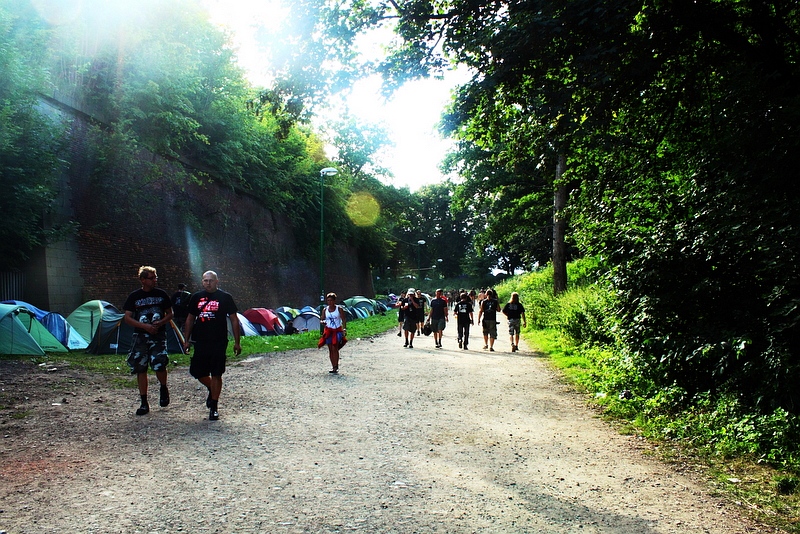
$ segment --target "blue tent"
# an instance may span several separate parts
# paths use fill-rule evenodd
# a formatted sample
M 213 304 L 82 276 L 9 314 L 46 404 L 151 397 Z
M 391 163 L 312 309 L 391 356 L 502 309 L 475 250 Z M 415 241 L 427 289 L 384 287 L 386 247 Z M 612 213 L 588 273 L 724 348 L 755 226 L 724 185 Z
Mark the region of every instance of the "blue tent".
M 74 329 L 70 325 L 63 316 L 55 312 L 48 312 L 22 301 L 10 300 L 2 302 L 5 304 L 21 306 L 33 313 L 35 319 L 41 323 L 58 341 L 68 349 L 73 350 L 85 349 L 88 345 L 87 341 Z

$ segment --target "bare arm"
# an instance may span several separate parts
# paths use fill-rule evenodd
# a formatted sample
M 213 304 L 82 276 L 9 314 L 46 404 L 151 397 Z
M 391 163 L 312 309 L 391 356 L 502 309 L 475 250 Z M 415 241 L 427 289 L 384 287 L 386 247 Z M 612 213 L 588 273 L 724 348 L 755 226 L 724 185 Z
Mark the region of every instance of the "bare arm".
M 186 319 L 183 329 L 184 335 L 184 351 L 187 352 L 190 346 L 190 338 L 193 328 L 195 320 L 195 315 L 189 314 Z
M 238 356 L 241 352 L 240 337 L 240 327 L 238 317 L 236 313 L 232 313 L 234 314 L 229 315 L 233 332 L 234 342 L 234 354 Z

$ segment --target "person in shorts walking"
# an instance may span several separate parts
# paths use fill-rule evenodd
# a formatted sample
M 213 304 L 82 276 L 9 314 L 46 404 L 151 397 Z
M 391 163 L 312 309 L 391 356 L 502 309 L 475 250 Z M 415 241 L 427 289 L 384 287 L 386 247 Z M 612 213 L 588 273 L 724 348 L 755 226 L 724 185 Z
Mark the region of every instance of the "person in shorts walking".
M 484 350 L 494 351 L 493 345 L 497 337 L 497 318 L 496 314 L 500 309 L 499 302 L 495 297 L 495 293 L 491 288 L 485 291 L 486 297 L 480 303 L 480 309 L 478 317 L 478 322 L 483 326 Z
M 402 291 L 395 305 L 398 309 L 398 329 L 397 338 L 402 336 L 404 320 L 405 315 L 406 293 L 405 291 Z
M 135 414 L 140 416 L 149 413 L 148 388 L 148 366 L 154 371 L 160 384 L 160 395 L 159 406 L 164 407 L 169 405 L 170 399 L 167 383 L 167 368 L 169 361 L 166 345 L 166 328 L 173 316 L 171 299 L 165 291 L 156 287 L 158 279 L 156 269 L 150 266 L 141 266 L 137 272 L 141 287 L 128 296 L 123 306 L 125 323 L 133 327 L 132 345 L 127 360 L 132 374 L 136 374 L 141 403 Z
M 190 374 L 208 388 L 206 406 L 209 410 L 209 420 L 219 420 L 218 403 L 222 387 L 222 376 L 225 371 L 228 340 L 227 321 L 230 317 L 234 340 L 233 353 L 238 356 L 241 352 L 240 339 L 240 329 L 236 304 L 230 294 L 218 288 L 219 278 L 213 270 L 203 273 L 202 282 L 204 289 L 192 295 L 189 302 L 189 311 L 184 328 L 185 346 L 187 353 L 193 336 L 195 348 L 190 365 Z
M 518 347 L 520 334 L 520 321 L 522 321 L 522 326 L 527 328 L 527 323 L 524 306 L 521 304 L 518 292 L 513 292 L 508 303 L 504 305 L 502 312 L 508 320 L 509 324 L 509 332 L 512 348 L 512 352 L 518 351 Z
M 329 373 L 334 374 L 338 374 L 339 362 L 339 352 L 346 342 L 346 314 L 343 307 L 336 304 L 337 296 L 334 292 L 326 294 L 326 299 L 327 305 L 322 309 L 320 319 L 324 327 L 318 346 L 327 345 L 329 350 L 329 357 L 332 367 Z
M 442 348 L 442 334 L 448 320 L 448 306 L 447 302 L 443 297 L 443 293 L 442 289 L 436 289 L 435 294 L 435 298 L 430 301 L 430 311 L 428 316 L 428 320 L 432 330 L 436 348 Z

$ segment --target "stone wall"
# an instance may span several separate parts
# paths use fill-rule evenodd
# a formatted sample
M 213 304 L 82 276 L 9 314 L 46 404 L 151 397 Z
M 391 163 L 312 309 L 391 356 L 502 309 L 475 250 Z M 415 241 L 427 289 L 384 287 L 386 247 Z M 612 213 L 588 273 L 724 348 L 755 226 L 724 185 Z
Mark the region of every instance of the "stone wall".
M 172 293 L 178 283 L 186 283 L 191 291 L 201 289 L 200 280 L 204 270 L 216 270 L 221 280 L 220 287 L 233 294 L 239 308 L 317 305 L 319 301 L 319 282 L 316 223 L 299 232 L 293 231 L 287 217 L 264 209 L 255 199 L 209 181 L 205 183 L 145 178 L 156 164 L 162 172 L 179 171 L 175 163 L 164 161 L 147 152 L 140 153 L 141 169 L 122 169 L 109 175 L 100 175 L 87 141 L 93 132 L 85 116 L 60 107 L 71 119 L 71 162 L 63 176 L 59 204 L 49 223 L 78 222 L 78 234 L 51 245 L 32 258 L 27 273 L 26 297 L 32 304 L 66 315 L 86 300 L 101 299 L 121 307 L 127 294 L 138 287 L 137 270 L 140 265 L 151 265 L 158 270 L 159 286 Z M 336 292 L 343 298 L 355 295 L 374 296 L 369 268 L 360 264 L 356 250 L 344 243 L 332 247 L 325 265 L 326 290 Z M 312 240 L 315 246 L 301 246 L 298 239 Z

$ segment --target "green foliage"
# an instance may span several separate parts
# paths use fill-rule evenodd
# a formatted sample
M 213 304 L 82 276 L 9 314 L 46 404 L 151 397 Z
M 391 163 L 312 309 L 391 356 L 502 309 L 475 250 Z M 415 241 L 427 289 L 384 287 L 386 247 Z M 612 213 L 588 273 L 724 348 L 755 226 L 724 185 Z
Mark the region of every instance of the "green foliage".
M 88 114 L 96 127 L 90 144 L 81 155 L 98 191 L 113 191 L 116 202 L 88 215 L 92 224 L 107 224 L 108 219 L 145 217 L 135 194 L 144 182 L 182 199 L 181 190 L 187 183 L 202 184 L 210 181 L 257 200 L 266 208 L 285 215 L 309 258 L 316 256 L 318 224 L 308 223 L 319 219 L 319 169 L 330 165 L 323 142 L 306 124 L 308 112 L 285 85 L 260 90 L 249 85 L 237 63 L 228 35 L 212 24 L 197 0 L 156 1 L 109 5 L 99 0 L 89 0 L 75 5 L 68 23 L 27 1 L 0 3 L 0 60 L 5 78 L 0 84 L 0 144 L 4 180 L 10 183 L 2 210 L 19 223 L 2 241 L 10 253 L 2 255 L 3 261 L 17 263 L 45 238 L 40 221 L 54 195 L 52 177 L 59 164 L 56 142 L 64 139 L 63 132 L 37 115 L 38 94 L 54 94 L 57 99 Z M 327 239 L 356 247 L 365 264 L 385 262 L 388 235 L 401 211 L 392 205 L 408 203 L 376 179 L 386 171 L 377 163 L 380 134 L 366 125 L 355 125 L 338 137 L 343 148 L 339 176 L 326 182 L 325 221 L 331 227 Z M 347 216 L 346 208 L 352 192 L 366 190 L 386 203 L 376 226 L 356 227 Z M 188 223 L 196 223 L 191 203 L 176 201 Z M 368 151 L 358 139 L 374 139 Z
M 5 1 L 0 6 L 0 70 L 3 74 L 0 83 L 0 187 L 4 193 L 0 197 L 0 211 L 3 215 L 4 223 L 0 229 L 0 270 L 19 267 L 34 248 L 47 240 L 48 232 L 43 225 L 43 218 L 48 212 L 55 197 L 57 177 L 62 168 L 63 142 L 62 138 L 64 127 L 51 117 L 46 116 L 38 104 L 36 91 L 44 88 L 45 72 L 38 59 L 44 52 L 44 44 L 40 38 L 44 31 L 41 25 L 21 20 L 13 16 Z
M 527 340 L 546 353 L 565 376 L 591 394 L 607 415 L 625 421 L 650 438 L 686 447 L 708 458 L 750 460 L 786 471 L 788 479 L 777 482 L 786 492 L 800 471 L 800 417 L 781 407 L 766 411 L 754 409 L 739 392 L 697 392 L 676 384 L 664 387 L 657 372 L 660 363 L 643 351 L 630 351 L 618 336 L 619 327 L 611 312 L 617 304 L 606 282 L 601 263 L 597 259 L 588 258 L 569 264 L 570 276 L 577 282 L 572 289 L 555 298 L 552 293 L 547 270 L 513 277 L 497 287 L 502 299 L 515 290 L 520 294 L 529 319 L 529 330 L 523 333 Z

